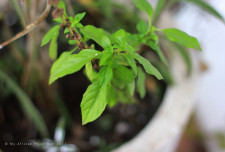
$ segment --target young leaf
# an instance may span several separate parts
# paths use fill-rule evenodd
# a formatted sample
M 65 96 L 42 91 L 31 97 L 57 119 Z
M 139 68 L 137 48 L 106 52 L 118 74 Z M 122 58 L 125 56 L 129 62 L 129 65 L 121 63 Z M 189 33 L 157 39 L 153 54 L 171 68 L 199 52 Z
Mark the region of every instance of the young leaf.
M 141 34 L 145 34 L 148 30 L 148 28 L 145 22 L 144 21 L 140 21 L 137 25 L 137 29 Z
M 100 29 L 95 27 L 91 25 L 89 25 L 85 26 L 85 27 L 81 29 L 82 33 L 88 38 L 92 39 L 93 40 L 105 49 L 110 48 L 111 46 L 111 42 L 110 40 L 106 35 L 103 29 Z
M 187 47 L 189 48 L 198 49 L 196 50 L 201 50 L 201 48 L 197 39 L 196 38 L 191 36 L 184 32 L 174 28 L 170 28 L 162 30 L 164 32 L 168 39 L 174 42 L 176 42 L 182 44 Z
M 155 32 L 155 27 L 153 25 L 151 28 L 149 39 L 153 41 L 153 42 L 157 42 L 158 44 L 159 39 L 156 33 Z
M 57 35 L 54 37 L 53 38 L 50 43 L 49 52 L 49 57 L 53 60 L 55 60 L 57 58 L 57 54 L 58 44 L 57 43 L 58 35 Z
M 56 18 L 55 18 L 52 20 L 58 23 L 63 23 L 63 19 L 60 17 Z
M 144 98 L 146 94 L 145 81 L 146 83 L 145 78 L 146 80 L 146 75 L 145 74 L 140 67 L 138 67 L 138 71 L 137 84 L 137 90 L 141 98 Z
M 113 85 L 109 85 L 108 88 L 108 95 L 107 96 L 109 100 L 108 103 L 109 107 L 113 107 L 116 103 L 117 99 L 116 90 L 114 86 Z
M 72 19 L 71 26 L 72 27 L 73 27 L 81 21 L 84 17 L 86 13 L 87 12 L 83 12 L 83 13 L 76 14 L 75 18 L 74 19 L 73 21 Z
M 70 32 L 68 28 L 65 28 L 64 33 L 65 34 Z
M 101 66 L 106 64 L 108 60 L 112 55 L 112 53 L 107 51 L 102 51 L 104 52 L 102 56 L 101 55 L 99 65 Z
M 113 41 L 118 42 L 116 43 L 120 43 L 124 40 L 125 36 L 125 32 L 126 34 L 125 30 L 121 29 L 112 34 L 112 37 Z
M 57 25 L 55 26 L 46 33 L 42 40 L 41 46 L 43 46 L 47 44 L 53 37 L 57 36 L 59 31 L 60 27 L 61 26 Z
M 58 8 L 60 8 L 64 10 L 64 14 L 68 14 L 66 12 L 66 6 L 64 2 L 64 1 L 61 0 L 58 5 Z
M 120 54 L 114 54 L 112 60 L 112 64 L 113 68 L 117 68 L 119 65 L 123 65 L 127 66 L 128 64 L 126 58 L 125 59 L 124 55 Z
M 97 74 L 94 70 L 92 66 L 92 64 L 90 60 L 86 65 L 85 68 L 87 76 L 90 80 L 92 83 L 93 81 L 97 76 Z
M 83 98 L 81 104 L 82 120 L 82 124 L 84 125 L 97 119 L 102 113 L 105 109 L 108 101 L 107 98 L 107 86 L 104 87 L 103 88 L 97 80 L 96 82 L 92 83 L 87 89 L 83 96 Z
M 134 81 L 135 76 L 131 70 L 123 66 L 119 66 L 114 70 L 114 74 L 113 72 L 115 78 L 119 80 L 124 83 L 130 83 Z
M 142 65 L 147 73 L 151 75 L 153 75 L 158 79 L 160 80 L 163 79 L 163 78 L 159 71 L 146 59 L 139 55 L 140 54 L 135 53 L 134 56 L 136 60 L 138 60 L 139 63 L 142 64 Z
M 76 26 L 78 28 L 83 28 L 84 27 L 81 23 L 77 23 Z
M 113 77 L 113 73 L 112 69 L 110 65 L 106 65 L 108 66 L 104 66 L 103 69 L 102 67 L 99 73 L 99 77 L 101 86 L 104 87 L 108 85 L 111 81 Z
M 70 45 L 75 45 L 76 43 L 76 41 L 74 40 L 69 40 L 68 43 Z
M 167 66 L 168 66 L 168 62 L 166 58 L 162 52 L 159 46 L 153 42 L 151 41 L 147 43 L 149 44 L 149 46 L 154 50 L 155 50 L 159 57 L 162 62 Z
M 135 81 L 133 81 L 133 82 L 126 85 L 127 93 L 128 91 L 129 95 L 133 96 L 134 95 L 135 87 Z
M 50 76 L 49 84 L 51 84 L 56 80 L 59 78 L 60 78 L 78 71 L 88 62 L 92 60 L 92 59 L 97 57 L 97 56 L 101 54 L 101 52 L 95 50 L 89 49 L 84 49 L 78 54 L 72 54 L 68 52 L 63 53 L 60 57 L 60 58 L 55 61 L 51 69 Z
M 135 2 L 136 7 L 140 9 L 141 11 L 146 12 L 147 12 L 147 13 L 150 19 L 150 17 L 151 17 L 153 13 L 153 9 L 149 2 L 146 0 L 133 0 L 134 4 Z
M 129 54 L 124 54 L 124 55 L 126 58 L 128 63 L 133 70 L 135 74 L 136 77 L 137 73 L 137 66 L 133 56 Z

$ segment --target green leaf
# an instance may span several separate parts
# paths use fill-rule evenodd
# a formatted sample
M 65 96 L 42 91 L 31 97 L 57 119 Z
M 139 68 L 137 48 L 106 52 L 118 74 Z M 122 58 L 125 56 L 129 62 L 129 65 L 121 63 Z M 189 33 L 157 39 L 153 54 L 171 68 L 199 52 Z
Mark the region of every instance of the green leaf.
M 75 18 L 74 19 L 73 21 L 72 19 L 71 26 L 72 27 L 73 27 L 81 21 L 84 17 L 86 13 L 87 12 L 85 12 L 81 13 L 76 14 Z
M 223 16 L 214 8 L 205 2 L 206 1 L 200 0 L 183 0 L 181 1 L 186 1 L 194 4 L 207 12 L 212 15 L 216 17 L 225 23 L 225 20 Z
M 151 41 L 147 43 L 149 44 L 149 46 L 154 50 L 155 50 L 159 57 L 162 62 L 167 66 L 168 66 L 168 62 L 166 58 L 162 52 L 159 46 L 153 42 Z
M 63 0 L 61 0 L 58 5 L 58 8 L 60 8 L 64 10 L 64 14 L 68 14 L 66 12 L 66 6 Z
M 110 65 L 107 65 L 100 69 L 99 75 L 99 79 L 89 86 L 83 97 L 83 99 L 81 103 L 82 119 L 82 123 L 85 124 L 89 122 L 93 121 L 99 117 L 104 110 L 108 102 L 108 89 L 113 76 L 112 69 Z
M 78 28 L 83 28 L 84 27 L 81 23 L 77 23 L 76 26 Z
M 112 67 L 109 65 L 105 66 L 104 67 L 100 69 L 99 75 L 100 83 L 102 87 L 107 86 L 111 81 L 113 77 L 113 74 Z
M 84 35 L 84 36 L 93 40 L 105 49 L 110 48 L 111 46 L 111 42 L 110 40 L 106 35 L 103 29 L 100 29 L 95 27 L 91 25 L 89 25 L 85 26 L 85 27 L 81 29 L 81 31 Z
M 140 54 L 135 53 L 134 56 L 136 60 L 138 60 L 139 63 L 142 64 L 142 65 L 147 73 L 151 75 L 153 75 L 158 79 L 160 80 L 163 79 L 163 78 L 159 71 L 146 59 L 139 55 Z
M 68 28 L 65 28 L 64 33 L 65 34 L 70 32 Z
M 55 18 L 52 20 L 58 23 L 63 23 L 63 19 L 60 17 L 56 18 Z
M 112 60 L 112 64 L 113 68 L 115 68 L 119 66 L 119 65 L 123 65 L 127 66 L 128 64 L 126 58 L 122 55 L 124 54 L 114 54 Z
M 191 36 L 184 32 L 174 28 L 170 28 L 162 30 L 164 32 L 168 39 L 174 42 L 176 42 L 182 44 L 187 47 L 189 48 L 198 49 L 196 50 L 201 50 L 200 44 L 199 44 L 198 40 L 194 37 Z
M 127 93 L 128 91 L 129 95 L 133 96 L 134 95 L 135 87 L 135 81 L 133 81 L 133 82 L 126 85 Z
M 120 89 L 124 89 L 126 84 L 123 82 L 122 82 L 119 80 L 114 76 L 113 77 L 112 82 L 116 87 Z
M 43 46 L 47 44 L 51 39 L 58 35 L 60 27 L 61 26 L 58 25 L 54 26 L 51 30 L 50 28 L 49 32 L 46 33 L 42 40 L 41 46 Z
M 137 85 L 137 90 L 141 98 L 144 98 L 146 94 L 145 81 L 146 83 L 145 79 L 146 81 L 146 76 L 142 69 L 139 67 L 138 66 L 138 70 Z
M 136 7 L 140 9 L 141 11 L 146 12 L 147 12 L 148 16 L 151 17 L 153 13 L 153 9 L 149 2 L 146 0 L 133 0 L 134 4 L 135 2 Z
M 76 43 L 76 41 L 74 40 L 69 40 L 68 43 L 70 45 L 75 45 Z
M 86 14 L 86 12 L 82 12 L 84 13 L 80 13 L 76 14 L 75 19 L 77 22 L 77 23 L 81 21 L 84 17 Z
M 100 66 L 107 64 L 107 61 L 110 61 L 108 60 L 110 57 L 112 57 L 113 54 L 111 52 L 108 52 L 108 51 L 103 51 L 103 55 L 100 57 L 100 62 L 99 63 Z M 110 60 L 111 61 L 111 60 Z
M 117 99 L 116 90 L 114 86 L 113 85 L 109 85 L 108 88 L 108 95 L 107 96 L 109 100 L 108 103 L 109 107 L 113 107 L 116 103 Z
M 57 35 L 54 37 L 53 38 L 51 41 L 49 49 L 49 57 L 53 60 L 55 60 L 57 58 L 57 54 L 58 44 L 57 43 L 58 35 Z
M 94 70 L 92 66 L 92 64 L 90 60 L 86 65 L 85 68 L 87 76 L 90 80 L 92 83 L 93 81 L 97 76 L 97 74 Z
M 114 70 L 114 74 L 113 72 L 115 78 L 119 80 L 124 83 L 130 83 L 134 81 L 135 76 L 131 70 L 123 66 L 119 66 Z
M 148 28 L 145 22 L 144 21 L 140 21 L 137 25 L 137 29 L 141 34 L 145 34 L 148 30 Z
M 121 29 L 112 34 L 113 40 L 118 43 L 120 43 L 124 40 L 125 36 L 125 32 L 126 34 L 125 30 Z
M 55 61 L 51 69 L 49 84 L 51 84 L 59 78 L 60 78 L 78 71 L 88 62 L 92 60 L 92 59 L 97 57 L 97 56 L 101 54 L 101 52 L 95 50 L 89 49 L 84 49 L 78 54 L 71 54 L 70 52 L 66 52 L 61 55 L 60 58 Z
M 150 32 L 150 34 L 149 39 L 157 43 L 158 43 L 159 39 L 156 33 L 155 32 L 156 28 L 153 26 L 152 25 Z
M 133 54 L 134 50 L 134 48 L 130 45 L 126 43 L 126 46 L 124 50 L 132 54 Z
M 133 70 L 135 74 L 136 77 L 137 73 L 137 66 L 133 56 L 129 54 L 124 54 L 124 55 L 126 58 L 128 63 Z
M 87 89 L 83 96 L 83 98 L 81 104 L 82 122 L 83 126 L 84 125 L 95 120 L 102 114 L 106 107 L 108 101 L 107 98 L 107 87 L 101 87 L 100 83 L 97 81 L 93 83 L 92 83 Z

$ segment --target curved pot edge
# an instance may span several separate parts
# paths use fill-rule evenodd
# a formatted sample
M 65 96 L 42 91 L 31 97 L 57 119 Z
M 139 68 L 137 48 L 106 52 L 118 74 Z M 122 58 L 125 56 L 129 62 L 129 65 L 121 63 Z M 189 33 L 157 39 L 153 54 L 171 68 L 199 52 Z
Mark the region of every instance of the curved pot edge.
M 194 66 L 193 72 L 191 76 L 187 77 L 185 73 L 185 66 L 182 60 L 177 53 L 175 55 L 171 66 L 172 68 L 172 72 L 177 83 L 174 86 L 170 86 L 167 90 L 164 97 L 163 102 L 159 109 L 153 118 L 139 134 L 131 140 L 126 143 L 113 151 L 114 152 L 172 152 L 175 150 L 177 143 L 184 128 L 192 112 L 194 106 L 197 88 L 199 80 L 200 73 L 198 69 L 198 62 L 195 62 L 193 66 Z M 194 59 L 192 55 L 193 61 Z

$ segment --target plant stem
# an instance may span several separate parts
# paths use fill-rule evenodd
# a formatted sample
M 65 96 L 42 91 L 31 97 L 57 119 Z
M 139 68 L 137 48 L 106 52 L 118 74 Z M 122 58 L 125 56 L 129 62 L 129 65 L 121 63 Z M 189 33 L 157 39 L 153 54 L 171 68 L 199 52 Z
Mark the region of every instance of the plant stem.
M 25 30 L 24 30 L 16 35 L 12 38 L 6 41 L 1 44 L 0 45 L 0 49 L 1 49 L 5 46 L 16 40 L 21 37 L 25 35 L 37 27 L 48 15 L 50 11 L 52 4 L 50 0 L 46 0 L 47 2 L 46 8 L 44 12 L 43 12 L 39 18 L 32 23 L 26 26 Z

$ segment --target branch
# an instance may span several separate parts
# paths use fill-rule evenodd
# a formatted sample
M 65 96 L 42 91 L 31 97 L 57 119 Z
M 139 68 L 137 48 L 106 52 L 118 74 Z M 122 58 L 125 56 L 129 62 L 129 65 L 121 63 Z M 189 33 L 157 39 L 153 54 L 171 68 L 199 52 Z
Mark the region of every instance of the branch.
M 1 44 L 0 45 L 0 49 L 1 49 L 5 46 L 16 40 L 21 37 L 25 35 L 37 27 L 48 15 L 51 9 L 52 4 L 52 0 L 45 0 L 47 1 L 46 8 L 39 18 L 32 23 L 26 26 L 26 28 L 21 32 L 16 35 L 12 38 L 6 41 Z

